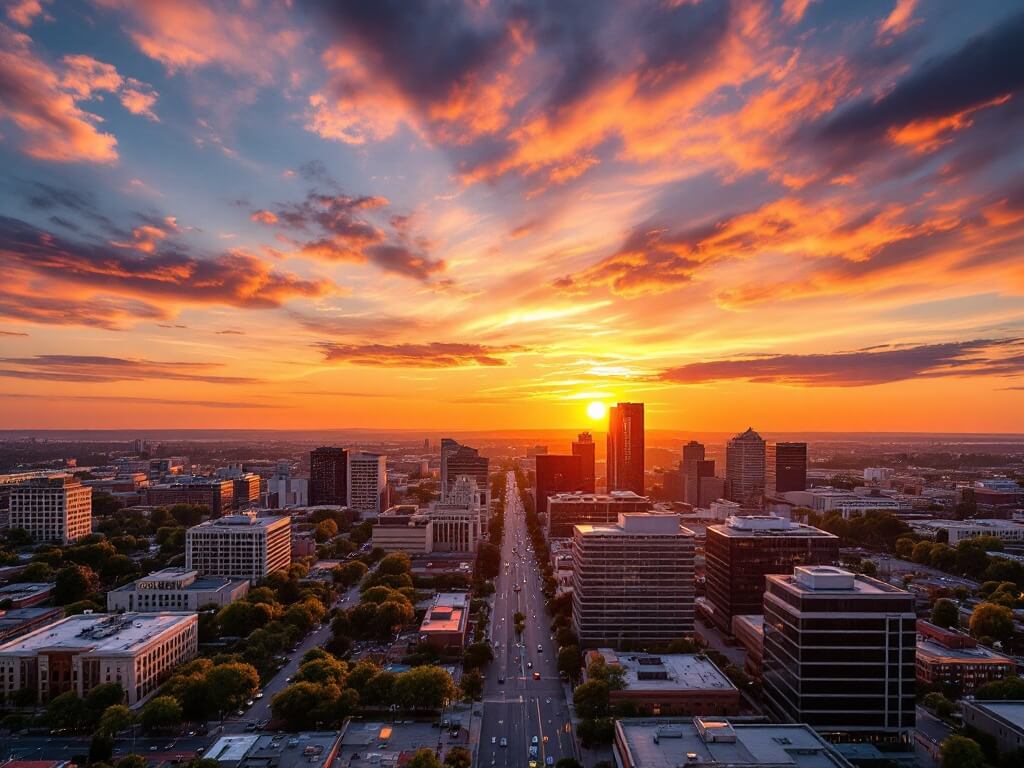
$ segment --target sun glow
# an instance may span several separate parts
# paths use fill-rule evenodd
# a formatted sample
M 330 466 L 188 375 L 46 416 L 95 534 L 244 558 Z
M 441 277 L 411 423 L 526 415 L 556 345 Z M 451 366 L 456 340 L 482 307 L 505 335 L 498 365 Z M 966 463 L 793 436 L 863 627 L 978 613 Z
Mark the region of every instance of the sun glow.
M 607 409 L 604 403 L 600 401 L 591 401 L 587 407 L 587 413 L 590 418 L 594 420 L 600 420 L 604 418 L 607 412 Z

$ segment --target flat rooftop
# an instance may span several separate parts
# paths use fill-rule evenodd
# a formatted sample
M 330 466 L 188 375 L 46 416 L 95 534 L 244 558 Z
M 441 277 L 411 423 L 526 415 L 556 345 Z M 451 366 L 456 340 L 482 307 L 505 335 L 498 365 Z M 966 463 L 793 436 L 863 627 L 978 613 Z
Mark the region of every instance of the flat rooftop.
M 826 595 L 833 594 L 849 596 L 870 595 L 905 595 L 910 598 L 910 593 L 876 579 L 857 574 L 855 575 L 833 566 L 798 567 L 796 570 L 810 572 L 810 580 L 802 580 L 800 574 L 789 575 L 779 574 L 766 575 L 766 579 L 784 584 L 793 592 L 810 595 Z M 846 574 L 853 577 L 852 579 L 842 579 L 840 574 Z
M 248 579 L 234 579 L 227 577 L 195 575 L 190 581 L 181 582 L 197 572 L 184 569 L 175 569 L 171 568 L 152 573 L 135 581 L 110 591 L 120 593 L 144 591 L 217 591 L 232 588 L 244 582 L 248 584 Z M 162 583 L 159 589 L 153 584 Z
M 795 522 L 772 516 L 761 515 L 757 516 L 730 516 L 725 524 L 707 526 L 709 530 L 728 537 L 773 537 L 777 536 L 798 538 L 803 537 L 812 537 L 838 539 L 835 535 L 809 525 Z
M 980 646 L 969 648 L 951 648 L 935 641 L 930 639 L 922 639 L 917 642 L 917 654 L 928 656 L 935 660 L 945 660 L 962 663 L 1013 663 L 1013 660 L 984 647 Z
M 240 514 L 226 516 L 213 520 L 205 521 L 189 529 L 190 531 L 203 530 L 209 530 L 228 531 L 251 528 L 268 528 L 277 524 L 281 521 L 291 521 L 289 516 L 276 516 L 260 517 Z
M 915 525 L 937 528 L 970 530 L 968 529 L 1017 529 L 1024 528 L 1024 523 L 1012 520 L 993 519 L 954 520 L 938 519 L 915 521 Z
M 651 690 L 736 691 L 735 686 L 708 658 L 698 654 L 650 654 L 618 652 L 604 648 L 598 650 L 608 664 L 618 664 L 624 669 L 627 690 Z
M 851 764 L 806 725 L 787 725 L 732 723 L 726 719 L 710 718 L 678 719 L 658 718 L 635 720 L 618 720 L 615 725 L 629 752 L 629 762 L 636 768 L 720 767 L 726 765 L 735 768 L 780 767 L 807 768 L 852 768 Z
M 434 597 L 420 626 L 420 633 L 441 633 L 460 632 L 465 626 L 467 617 L 468 597 L 466 593 L 440 593 Z
M 0 646 L 0 653 L 33 655 L 43 650 L 88 651 L 99 654 L 131 653 L 145 646 L 157 636 L 180 625 L 195 620 L 195 613 L 167 613 L 82 614 L 68 617 Z
M 597 535 L 626 536 L 639 535 L 696 536 L 690 529 L 680 526 L 680 515 L 673 513 L 641 512 L 633 512 L 627 513 L 619 512 L 617 524 L 576 524 L 573 530 L 581 535 Z
M 650 502 L 648 497 L 639 495 L 632 491 L 613 491 L 609 493 L 561 492 L 548 495 L 548 503 L 554 502 L 562 504 L 590 504 L 599 503 L 604 504 Z
M 220 763 L 239 768 L 289 768 L 300 766 L 324 766 L 334 759 L 341 742 L 341 733 L 336 731 L 265 734 L 252 734 L 223 736 L 207 751 L 204 757 L 216 760 Z
M 33 597 L 48 592 L 53 589 L 54 584 L 43 582 L 36 583 L 30 582 L 23 582 L 19 583 L 13 583 L 0 587 L 0 601 L 7 599 L 14 600 L 18 600 Z
M 983 710 L 999 718 L 1017 730 L 1024 731 L 1024 700 L 1004 701 L 983 701 L 975 700 L 970 702 L 970 706 Z

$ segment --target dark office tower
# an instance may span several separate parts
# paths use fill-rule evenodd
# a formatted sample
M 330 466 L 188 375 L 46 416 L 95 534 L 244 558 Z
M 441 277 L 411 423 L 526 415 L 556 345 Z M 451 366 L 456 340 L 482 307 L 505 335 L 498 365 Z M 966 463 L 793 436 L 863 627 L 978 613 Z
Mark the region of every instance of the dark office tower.
M 585 491 L 583 461 L 580 455 L 565 455 L 544 454 L 536 456 L 536 467 L 534 493 L 535 497 L 535 509 L 540 514 L 547 514 L 547 498 L 558 493 L 580 492 Z
M 310 506 L 329 505 L 348 506 L 348 488 L 347 484 L 348 468 L 348 453 L 345 449 L 333 447 L 321 447 L 310 452 L 310 480 L 308 492 Z
M 807 444 L 802 442 L 781 442 L 767 446 L 767 465 L 766 492 L 770 494 L 779 494 L 791 491 L 801 491 L 806 490 L 807 454 Z
M 609 409 L 609 426 L 607 438 L 607 491 L 622 490 L 629 490 L 644 496 L 644 403 L 620 403 Z
M 442 487 L 442 502 L 446 502 L 455 487 L 457 478 L 463 475 L 471 477 L 476 481 L 478 497 L 482 506 L 486 509 L 490 499 L 490 488 L 488 480 L 489 464 L 489 459 L 480 456 L 477 449 L 457 444 L 453 450 L 449 450 L 447 454 L 442 453 L 442 476 L 444 480 Z
M 582 470 L 583 492 L 595 493 L 595 480 L 596 446 L 590 433 L 584 432 L 578 435 L 577 441 L 572 443 L 572 455 L 581 457 Z
M 423 444 L 423 450 L 425 453 L 429 453 L 430 449 L 430 442 L 429 438 L 425 438 Z
M 798 567 L 792 575 L 769 575 L 764 596 L 763 687 L 764 702 L 779 718 L 808 725 L 830 740 L 907 742 L 915 726 L 915 680 L 916 626 L 913 595 L 887 583 L 832 566 Z
M 695 507 L 701 506 L 700 493 L 700 479 L 708 469 L 707 464 L 710 464 L 710 476 L 714 475 L 714 462 L 705 462 L 705 446 L 697 441 L 690 441 L 682 447 L 681 452 L 680 472 L 683 488 L 683 500 Z
M 765 441 L 751 427 L 747 430 L 728 441 L 726 447 L 726 482 L 727 498 L 740 504 L 746 509 L 756 510 L 761 507 L 765 490 L 766 460 Z
M 684 475 L 685 491 L 685 501 L 695 507 L 707 507 L 721 496 L 722 480 L 715 478 L 715 462 L 711 460 L 699 460 L 689 464 Z
M 460 447 L 456 440 L 449 438 L 442 438 L 440 442 L 440 477 L 441 499 L 443 503 L 449 486 L 446 461 L 448 455 L 455 452 Z M 452 482 L 454 482 L 454 476 L 452 476 Z
M 730 631 L 732 616 L 761 613 L 766 574 L 792 573 L 797 565 L 833 565 L 839 559 L 839 540 L 834 534 L 809 526 L 770 516 L 738 516 L 729 518 L 726 524 L 708 526 L 706 530 L 705 557 L 706 595 L 712 609 L 712 619 L 721 630 Z

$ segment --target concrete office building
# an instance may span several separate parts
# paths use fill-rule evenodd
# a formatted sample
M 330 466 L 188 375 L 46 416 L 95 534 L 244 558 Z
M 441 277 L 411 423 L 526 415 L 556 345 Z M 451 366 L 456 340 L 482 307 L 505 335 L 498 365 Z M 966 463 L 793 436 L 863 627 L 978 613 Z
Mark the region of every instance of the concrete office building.
M 615 764 L 620 768 L 768 768 L 853 768 L 852 764 L 831 745 L 807 725 L 781 725 L 730 721 L 722 718 L 695 717 L 691 719 L 661 718 L 653 719 L 622 719 L 615 722 L 614 748 Z
M 490 500 L 489 471 L 489 458 L 480 456 L 477 449 L 458 444 L 453 441 L 445 447 L 443 439 L 441 478 L 441 501 L 445 503 L 454 489 L 457 478 L 461 476 L 468 476 L 475 479 L 479 505 L 485 509 L 489 508 Z
M 822 488 L 814 488 L 803 491 L 791 491 L 780 495 L 787 501 L 798 506 L 810 509 L 820 514 L 828 514 L 837 511 L 845 519 L 871 511 L 881 511 L 897 514 L 911 511 L 911 507 L 908 503 L 882 495 L 866 495 L 827 487 Z
M 421 513 L 415 505 L 398 505 L 388 509 L 374 522 L 372 534 L 372 547 L 382 549 L 387 552 L 405 552 L 411 555 L 418 554 L 427 554 L 433 552 L 433 522 L 427 514 Z
M 961 541 L 982 536 L 990 536 L 998 538 L 1005 542 L 1014 543 L 1024 542 L 1024 523 L 1011 520 L 991 519 L 973 519 L 964 521 L 948 520 L 923 520 L 911 522 L 911 526 L 915 533 L 937 540 L 944 540 L 954 549 Z
M 179 612 L 198 611 L 200 607 L 211 605 L 223 607 L 243 598 L 248 594 L 250 584 L 247 579 L 234 579 L 216 576 L 202 576 L 195 570 L 171 567 L 155 572 L 107 593 L 107 610 L 111 612 L 123 611 L 154 612 L 175 611 Z
M 172 506 L 178 504 L 187 504 L 207 506 L 215 517 L 230 513 L 234 505 L 234 480 L 211 477 L 183 476 L 175 478 L 172 482 L 151 485 L 142 492 L 147 506 Z
M 348 456 L 348 506 L 364 519 L 374 519 L 387 507 L 387 479 L 386 456 L 367 452 L 350 452 Z
M 726 447 L 726 493 L 728 499 L 742 504 L 745 509 L 755 510 L 760 508 L 765 490 L 766 468 L 766 444 L 757 432 L 749 427 L 747 430 L 728 441 Z
M 64 617 L 64 609 L 59 606 L 44 606 L 39 605 L 30 607 L 5 609 L 0 609 L 0 644 L 26 634 L 36 629 L 53 623 Z
M 198 616 L 193 613 L 130 613 L 126 614 L 85 614 L 72 616 L 41 628 L 0 646 L 0 689 L 7 695 L 25 688 L 35 690 L 38 703 L 44 703 L 65 692 L 73 691 L 82 699 L 96 686 L 105 683 L 118 683 L 126 690 L 128 706 L 135 706 L 151 696 L 176 667 L 194 658 L 198 650 Z
M 536 464 L 534 490 L 535 510 L 539 515 L 548 515 L 548 497 L 561 493 L 582 492 L 586 490 L 584 477 L 583 458 L 579 455 L 566 455 L 545 454 L 536 456 Z
M 453 482 L 446 502 L 434 502 L 426 513 L 431 522 L 432 530 L 432 552 L 476 552 L 481 537 L 485 531 L 486 508 L 481 506 L 476 478 L 461 474 Z
M 329 768 L 334 765 L 342 747 L 345 730 L 319 731 L 305 731 L 291 734 L 286 738 L 278 734 L 249 734 L 221 735 L 202 757 L 215 761 L 220 768 Z M 359 761 L 345 760 L 342 764 L 356 768 L 360 765 Z
M 83 485 L 75 476 L 63 475 L 27 479 L 11 487 L 9 502 L 9 528 L 22 528 L 37 542 L 57 542 L 68 544 L 92 533 L 92 488 Z
M 792 491 L 802 491 L 806 489 L 807 477 L 807 442 L 779 442 L 767 445 L 766 464 L 766 492 L 770 494 L 779 494 Z
M 681 454 L 680 470 L 683 492 L 683 501 L 694 507 L 706 507 L 725 492 L 720 479 L 715 477 L 715 461 L 705 459 L 705 446 L 697 441 L 691 441 L 682 447 Z
M 614 491 L 607 494 L 573 493 L 560 493 L 548 497 L 548 514 L 546 522 L 548 538 L 570 538 L 573 534 L 573 527 L 579 524 L 608 525 L 616 523 L 620 513 L 642 512 L 649 511 L 652 507 L 651 501 L 630 491 Z
M 335 506 L 348 506 L 348 451 L 338 447 L 320 447 L 310 452 L 310 478 L 308 488 L 308 503 L 312 506 L 328 505 Z
M 238 477 L 232 478 L 233 488 L 233 508 L 237 511 L 245 511 L 255 508 L 259 505 L 260 496 L 261 478 L 257 474 L 249 472 Z
M 267 481 L 267 508 L 280 509 L 291 507 L 303 507 L 309 505 L 309 478 L 291 477 L 291 463 L 285 459 L 277 462 L 274 473 Z
M 619 403 L 609 409 L 609 424 L 607 438 L 606 470 L 608 491 L 621 490 L 631 491 L 642 496 L 645 488 L 645 450 L 644 403 Z
M 582 491 L 594 494 L 596 490 L 596 445 L 591 434 L 587 432 L 578 433 L 577 440 L 573 442 L 571 451 L 572 455 L 581 457 Z
M 623 643 L 667 642 L 692 633 L 694 624 L 694 533 L 680 526 L 678 515 L 643 513 L 621 513 L 615 525 L 576 525 L 573 536 L 573 625 L 583 647 L 605 646 L 618 647 Z
M 764 701 L 771 711 L 787 721 L 805 723 L 836 740 L 909 741 L 915 724 L 915 686 L 916 618 L 913 595 L 884 582 L 831 566 L 800 566 L 790 575 L 769 575 L 764 596 L 763 655 Z
M 835 564 L 839 558 L 839 539 L 835 535 L 813 527 L 770 516 L 731 516 L 725 524 L 708 526 L 706 533 L 705 554 L 706 595 L 713 623 L 722 631 L 729 632 L 733 615 L 761 614 L 762 608 L 766 574 L 792 573 L 794 567 L 801 565 Z
M 287 517 L 257 517 L 251 514 L 241 514 L 204 522 L 189 529 L 186 534 L 186 569 L 195 570 L 205 576 L 221 576 L 247 579 L 256 582 L 279 570 L 287 569 L 291 563 L 291 519 Z
M 964 699 L 961 703 L 964 725 L 969 726 L 993 738 L 999 754 L 1011 754 L 1024 748 L 1024 701 L 1018 700 L 979 701 Z

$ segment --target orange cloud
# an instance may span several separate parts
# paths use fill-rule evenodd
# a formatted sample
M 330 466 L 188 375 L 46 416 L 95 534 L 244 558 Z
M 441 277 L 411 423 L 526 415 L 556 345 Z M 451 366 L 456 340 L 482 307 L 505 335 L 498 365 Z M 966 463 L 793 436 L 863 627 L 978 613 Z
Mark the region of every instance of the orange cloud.
M 896 0 L 895 6 L 889 15 L 879 24 L 878 38 L 891 38 L 902 34 L 915 23 L 912 16 L 917 4 L 917 0 Z
M 950 140 L 950 134 L 969 128 L 973 123 L 972 117 L 976 112 L 1005 104 L 1011 99 L 1011 94 L 1006 94 L 948 116 L 929 118 L 912 121 L 902 126 L 890 128 L 888 138 L 896 145 L 907 146 L 917 153 L 927 153 L 933 151 Z
M 43 14 L 43 4 L 41 0 L 10 0 L 6 12 L 9 19 L 20 26 L 27 27 L 31 26 L 37 16 Z
M 251 214 L 250 219 L 255 222 L 266 224 L 273 224 L 278 221 L 278 217 L 270 211 L 266 210 L 257 210 Z

